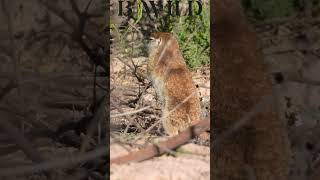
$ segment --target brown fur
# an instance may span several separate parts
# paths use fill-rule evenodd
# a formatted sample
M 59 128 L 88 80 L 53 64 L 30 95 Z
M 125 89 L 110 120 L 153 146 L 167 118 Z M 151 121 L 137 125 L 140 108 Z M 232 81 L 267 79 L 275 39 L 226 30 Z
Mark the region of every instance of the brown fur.
M 217 136 L 229 128 L 254 107 L 264 96 L 272 94 L 272 85 L 268 77 L 266 66 L 263 62 L 261 53 L 257 48 L 257 40 L 254 32 L 246 21 L 238 0 L 213 0 L 213 29 L 214 33 L 213 63 L 214 78 L 213 85 L 213 107 L 212 112 L 213 122 L 211 123 L 217 132 Z M 264 112 L 255 116 L 245 127 L 238 131 L 232 137 L 227 139 L 214 150 L 213 161 L 214 165 L 212 169 L 215 180 L 247 180 L 249 175 L 248 167 L 252 168 L 254 174 L 257 180 L 286 180 L 288 173 L 289 148 L 285 125 L 280 119 L 272 105 L 268 105 Z
M 160 32 L 152 33 L 152 37 L 160 43 L 155 42 L 152 46 L 153 41 L 150 44 L 150 53 L 148 65 L 148 72 L 153 82 L 153 84 L 163 104 L 162 112 L 163 126 L 166 132 L 170 135 L 175 135 L 190 126 L 191 123 L 200 120 L 200 104 L 196 88 L 193 82 L 191 73 L 188 69 L 179 48 L 178 42 L 174 36 L 170 33 Z M 194 94 L 189 99 L 176 109 L 172 111 L 176 106 L 184 101 L 190 94 Z

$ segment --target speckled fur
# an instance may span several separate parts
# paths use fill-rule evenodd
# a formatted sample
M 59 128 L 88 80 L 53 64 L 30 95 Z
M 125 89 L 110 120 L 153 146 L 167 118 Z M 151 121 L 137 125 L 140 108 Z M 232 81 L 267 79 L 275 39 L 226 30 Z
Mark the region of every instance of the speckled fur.
M 254 107 L 264 96 L 272 94 L 272 84 L 268 77 L 266 66 L 263 62 L 261 53 L 257 48 L 257 40 L 254 32 L 246 21 L 242 9 L 238 0 L 213 0 L 213 9 L 214 17 L 213 21 L 214 33 L 213 66 L 214 76 L 212 89 L 213 94 L 212 124 L 217 132 L 217 136 L 229 128 Z M 256 180 L 288 180 L 288 175 L 289 144 L 287 137 L 285 124 L 280 119 L 272 105 L 269 105 L 262 113 L 255 116 L 248 124 L 218 146 L 213 153 L 213 165 L 212 169 L 214 176 L 214 180 L 248 180 L 251 169 Z
M 148 73 L 153 81 L 153 85 L 162 102 L 163 106 L 162 110 L 163 126 L 167 134 L 172 136 L 177 134 L 188 127 L 193 122 L 200 120 L 201 109 L 200 108 L 200 102 L 198 96 L 197 90 L 193 82 L 191 73 L 188 69 L 179 47 L 178 42 L 173 34 L 164 32 L 157 32 L 150 35 L 155 39 L 161 41 L 159 44 L 151 42 L 149 46 L 150 51 L 149 52 Z M 172 111 L 177 105 L 183 102 L 189 95 L 193 94 L 189 99 L 176 109 Z

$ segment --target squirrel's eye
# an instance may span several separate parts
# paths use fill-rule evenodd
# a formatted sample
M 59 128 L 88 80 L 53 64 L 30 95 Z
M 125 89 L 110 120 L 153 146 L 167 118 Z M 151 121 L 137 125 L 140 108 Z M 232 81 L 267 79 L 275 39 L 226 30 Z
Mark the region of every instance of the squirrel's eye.
M 149 37 L 150 42 L 151 41 L 156 39 L 153 37 Z

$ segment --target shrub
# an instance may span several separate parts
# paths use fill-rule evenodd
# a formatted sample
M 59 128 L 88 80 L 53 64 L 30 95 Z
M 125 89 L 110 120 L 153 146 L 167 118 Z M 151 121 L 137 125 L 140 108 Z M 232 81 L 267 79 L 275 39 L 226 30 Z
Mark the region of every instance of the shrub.
M 164 31 L 173 32 L 177 37 L 182 51 L 187 64 L 190 68 L 194 68 L 199 67 L 203 65 L 209 64 L 210 60 L 210 51 L 209 53 L 210 47 L 210 8 L 208 4 L 203 5 L 203 9 L 201 15 L 185 16 L 177 16 L 175 17 L 167 15 L 163 16 L 160 20 L 160 24 L 159 31 Z M 195 5 L 193 9 L 197 8 Z

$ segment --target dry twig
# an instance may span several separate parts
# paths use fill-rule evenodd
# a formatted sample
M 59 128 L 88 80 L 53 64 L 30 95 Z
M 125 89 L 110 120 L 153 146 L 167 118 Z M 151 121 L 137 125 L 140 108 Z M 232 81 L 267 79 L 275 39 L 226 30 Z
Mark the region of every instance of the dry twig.
M 150 106 L 145 106 L 147 107 L 144 107 L 140 109 L 128 112 L 126 112 L 118 114 L 111 114 L 110 117 L 112 118 L 124 116 L 135 114 L 143 111 L 150 108 Z

